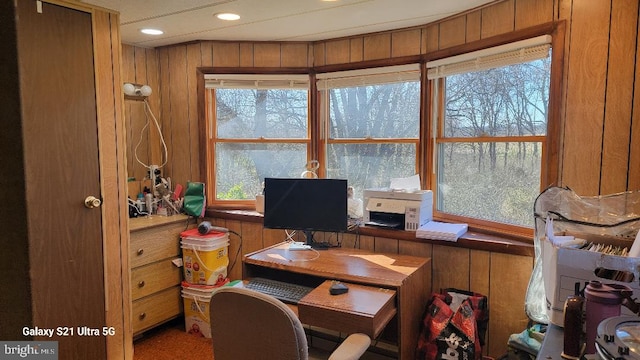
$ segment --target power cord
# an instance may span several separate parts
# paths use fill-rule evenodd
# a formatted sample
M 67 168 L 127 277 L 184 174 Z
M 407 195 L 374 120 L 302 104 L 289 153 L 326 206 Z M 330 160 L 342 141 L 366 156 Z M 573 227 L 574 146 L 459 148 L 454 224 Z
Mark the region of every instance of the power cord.
M 288 232 L 290 231 L 285 229 L 285 231 L 286 237 L 285 242 L 289 243 L 291 242 L 295 242 L 295 239 L 294 241 L 293 237 L 296 233 L 296 230 L 294 230 L 290 233 Z
M 145 111 L 146 122 L 141 131 L 139 140 L 134 149 L 134 154 L 136 161 L 145 167 L 145 168 L 150 169 L 152 165 L 147 165 L 140 160 L 137 153 L 138 149 L 141 144 L 143 139 L 143 135 L 145 131 L 149 126 L 149 116 L 153 119 L 155 127 L 158 131 L 161 142 L 163 146 L 164 154 L 164 162 L 158 166 L 158 169 L 162 168 L 167 163 L 168 159 L 168 152 L 166 143 L 160 127 L 158 122 L 149 105 L 147 98 L 146 97 L 143 101 L 145 105 L 144 109 Z
M 189 223 L 192 218 L 196 220 L 195 224 L 197 225 L 197 218 L 195 217 L 193 217 L 189 215 L 186 220 L 185 229 L 184 229 L 185 231 L 188 230 L 189 226 Z
M 236 264 L 240 253 L 242 248 L 243 242 L 242 236 L 238 233 L 232 230 L 228 229 L 229 233 L 236 235 L 239 239 L 239 242 L 237 250 L 232 263 L 230 264 L 228 272 L 230 273 Z
M 320 253 L 318 250 L 311 248 L 307 249 L 302 251 L 310 251 L 314 252 L 314 257 L 312 258 L 297 258 L 293 259 L 286 256 L 284 257 L 290 262 L 302 262 L 313 261 L 319 258 L 320 257 Z M 293 251 L 296 253 L 299 251 Z
M 230 273 L 236 264 L 240 253 L 242 248 L 243 242 L 242 235 L 237 232 L 227 228 L 224 229 L 226 229 L 228 233 L 238 236 L 239 240 L 239 242 L 237 250 L 235 256 L 234 254 L 233 262 L 229 265 L 228 270 L 227 272 Z M 190 216 L 187 218 L 187 222 L 184 230 L 188 229 L 189 225 L 189 221 L 193 218 L 195 221 L 196 226 L 198 223 L 198 218 L 194 216 Z

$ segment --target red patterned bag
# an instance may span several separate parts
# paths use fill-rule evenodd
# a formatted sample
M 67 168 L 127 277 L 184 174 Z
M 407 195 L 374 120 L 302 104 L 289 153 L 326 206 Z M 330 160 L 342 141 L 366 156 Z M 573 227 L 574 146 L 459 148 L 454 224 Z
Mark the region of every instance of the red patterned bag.
M 441 294 L 434 293 L 427 306 L 421 330 L 416 353 L 416 359 L 434 360 L 438 359 L 451 360 L 462 360 L 481 359 L 488 320 L 488 308 L 486 296 L 475 293 L 453 289 L 447 289 Z

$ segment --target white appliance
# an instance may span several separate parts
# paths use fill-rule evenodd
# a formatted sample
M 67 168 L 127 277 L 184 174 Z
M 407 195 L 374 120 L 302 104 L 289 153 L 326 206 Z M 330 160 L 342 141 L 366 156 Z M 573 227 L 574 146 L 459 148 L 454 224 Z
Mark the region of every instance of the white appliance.
M 403 230 L 410 231 L 416 231 L 419 227 L 432 220 L 433 212 L 433 194 L 431 190 L 421 190 L 413 192 L 406 192 L 387 189 L 366 189 L 364 192 L 364 216 L 363 218 L 365 225 L 370 225 Z

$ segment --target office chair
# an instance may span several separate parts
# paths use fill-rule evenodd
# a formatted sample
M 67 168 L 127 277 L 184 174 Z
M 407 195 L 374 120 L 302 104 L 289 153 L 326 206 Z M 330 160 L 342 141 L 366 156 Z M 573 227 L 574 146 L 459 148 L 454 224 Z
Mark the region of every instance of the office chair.
M 307 339 L 302 325 L 295 313 L 286 305 L 274 297 L 245 288 L 231 287 L 224 287 L 214 292 L 210 302 L 210 317 L 214 356 L 214 360 L 227 360 L 258 359 L 271 360 L 275 359 L 284 360 L 308 360 L 308 350 Z M 357 360 L 368 348 L 371 342 L 370 338 L 363 334 L 352 334 L 343 341 L 340 345 L 331 355 L 330 360 Z

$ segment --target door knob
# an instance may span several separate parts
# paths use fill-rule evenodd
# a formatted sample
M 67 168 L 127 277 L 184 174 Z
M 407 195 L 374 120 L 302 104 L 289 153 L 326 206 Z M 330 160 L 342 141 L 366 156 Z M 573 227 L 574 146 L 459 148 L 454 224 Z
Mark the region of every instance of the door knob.
M 101 200 L 93 196 L 89 196 L 85 199 L 84 203 L 85 207 L 89 208 L 90 209 L 95 208 L 101 206 Z

